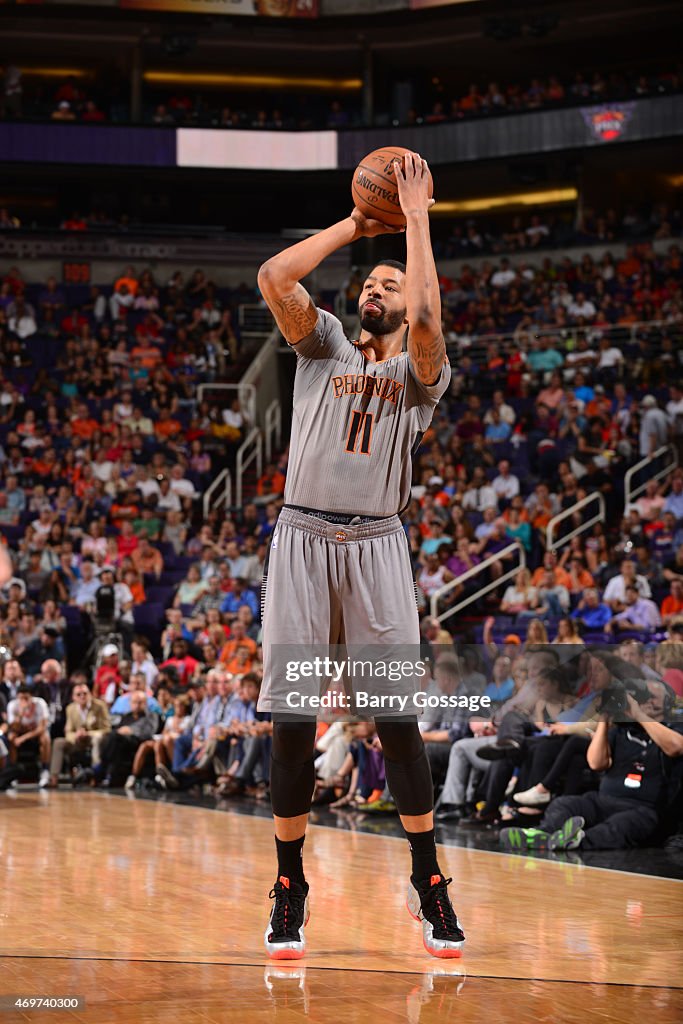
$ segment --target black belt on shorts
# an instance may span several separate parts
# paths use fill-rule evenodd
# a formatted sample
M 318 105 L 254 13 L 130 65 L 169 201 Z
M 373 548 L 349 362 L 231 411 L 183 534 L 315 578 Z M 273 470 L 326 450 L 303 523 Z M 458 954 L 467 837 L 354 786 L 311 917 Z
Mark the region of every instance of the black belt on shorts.
M 284 504 L 283 508 L 291 509 L 327 522 L 337 525 L 362 525 L 387 519 L 392 517 L 380 516 L 362 516 L 325 511 L 289 504 Z

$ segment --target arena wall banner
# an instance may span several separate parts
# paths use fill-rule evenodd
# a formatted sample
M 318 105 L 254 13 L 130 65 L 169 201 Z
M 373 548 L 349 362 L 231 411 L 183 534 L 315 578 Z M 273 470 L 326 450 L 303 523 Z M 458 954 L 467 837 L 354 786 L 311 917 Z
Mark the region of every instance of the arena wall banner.
M 9 162 L 44 163 L 100 164 L 106 165 L 171 167 L 176 165 L 176 132 L 172 128 L 68 124 L 31 124 L 11 122 L 0 122 L 0 159 Z
M 245 15 L 284 18 L 317 18 L 319 11 L 319 0 L 119 0 L 120 7 L 126 9 L 224 15 Z
M 177 133 L 177 165 L 183 167 L 254 169 L 275 168 L 281 171 L 308 170 L 328 170 L 337 168 L 337 134 L 333 131 L 304 132 L 266 131 L 250 131 L 228 132 L 218 129 L 178 128 Z

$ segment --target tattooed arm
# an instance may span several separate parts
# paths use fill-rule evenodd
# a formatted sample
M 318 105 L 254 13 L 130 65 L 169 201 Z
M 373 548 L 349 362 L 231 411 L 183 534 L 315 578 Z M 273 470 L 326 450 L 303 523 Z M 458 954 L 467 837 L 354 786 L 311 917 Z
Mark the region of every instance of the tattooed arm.
M 428 169 L 426 161 L 414 153 L 405 153 L 404 168 L 399 161 L 395 168 L 401 207 L 406 219 L 406 316 L 409 327 L 407 347 L 411 366 L 416 377 L 425 385 L 433 385 L 439 378 L 446 356 L 446 349 L 441 327 L 441 304 L 438 278 L 431 245 L 428 210 L 432 204 L 428 192 Z
M 260 269 L 258 276 L 259 288 L 283 335 L 290 345 L 294 345 L 312 332 L 317 324 L 317 310 L 310 296 L 300 282 L 334 251 L 363 237 L 371 237 L 384 233 L 393 233 L 398 230 L 364 217 L 355 208 L 350 216 L 326 229 L 299 242 L 268 260 Z

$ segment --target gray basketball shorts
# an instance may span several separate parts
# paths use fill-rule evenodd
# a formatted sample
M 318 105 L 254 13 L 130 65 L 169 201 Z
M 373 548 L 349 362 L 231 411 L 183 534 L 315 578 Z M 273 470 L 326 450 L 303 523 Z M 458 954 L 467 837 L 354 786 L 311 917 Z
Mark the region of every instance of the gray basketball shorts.
M 284 508 L 273 533 L 261 597 L 264 674 L 258 706 L 259 711 L 271 711 L 271 648 L 275 645 L 414 645 L 418 649 L 420 641 L 419 621 L 411 561 L 406 537 L 398 515 L 358 526 L 331 524 L 295 510 Z

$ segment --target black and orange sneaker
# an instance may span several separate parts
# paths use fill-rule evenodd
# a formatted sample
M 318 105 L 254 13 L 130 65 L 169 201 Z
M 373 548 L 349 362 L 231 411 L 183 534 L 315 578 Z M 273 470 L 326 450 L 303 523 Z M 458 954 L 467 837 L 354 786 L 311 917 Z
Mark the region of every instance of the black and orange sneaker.
M 407 908 L 412 917 L 422 923 L 424 945 L 427 952 L 438 958 L 461 958 L 465 938 L 446 889 L 452 880 L 439 875 L 432 875 L 429 881 L 415 883 L 412 879 L 408 889 Z
M 280 875 L 269 895 L 274 902 L 264 938 L 267 952 L 272 960 L 291 960 L 303 958 L 305 952 L 305 944 L 304 930 L 310 915 L 308 903 L 308 895 L 309 887 L 307 883 L 301 885 L 284 876 Z

